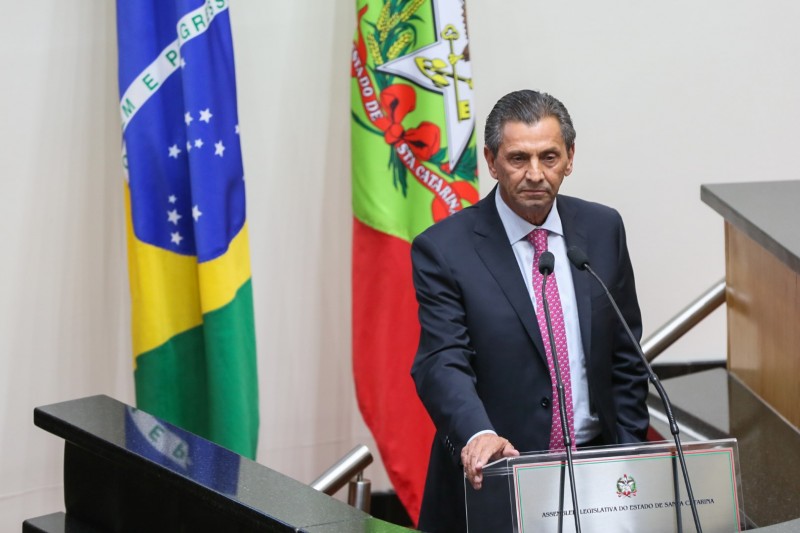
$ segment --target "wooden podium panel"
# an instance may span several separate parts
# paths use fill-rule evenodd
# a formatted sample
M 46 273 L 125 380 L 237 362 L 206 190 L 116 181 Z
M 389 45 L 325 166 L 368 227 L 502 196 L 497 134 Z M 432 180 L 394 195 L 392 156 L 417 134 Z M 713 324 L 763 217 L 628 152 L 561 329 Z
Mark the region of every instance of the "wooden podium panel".
M 700 198 L 725 218 L 727 306 L 728 320 L 728 369 L 797 428 L 800 424 L 800 181 L 786 181 L 702 185 Z
M 800 427 L 800 331 L 800 276 L 763 247 L 727 221 L 725 225 L 728 334 L 728 368 L 796 427 Z

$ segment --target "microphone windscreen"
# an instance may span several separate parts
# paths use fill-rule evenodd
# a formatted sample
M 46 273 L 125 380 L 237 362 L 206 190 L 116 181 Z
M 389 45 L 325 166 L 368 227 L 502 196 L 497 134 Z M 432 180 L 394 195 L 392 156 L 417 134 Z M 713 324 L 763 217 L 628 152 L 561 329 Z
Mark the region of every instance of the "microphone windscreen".
M 538 267 L 541 274 L 546 275 L 552 273 L 554 269 L 554 256 L 550 251 L 545 251 L 540 257 L 539 263 Z
M 581 270 L 585 270 L 589 263 L 588 257 L 586 255 L 580 248 L 573 246 L 568 249 L 567 254 L 569 260 L 577 269 Z

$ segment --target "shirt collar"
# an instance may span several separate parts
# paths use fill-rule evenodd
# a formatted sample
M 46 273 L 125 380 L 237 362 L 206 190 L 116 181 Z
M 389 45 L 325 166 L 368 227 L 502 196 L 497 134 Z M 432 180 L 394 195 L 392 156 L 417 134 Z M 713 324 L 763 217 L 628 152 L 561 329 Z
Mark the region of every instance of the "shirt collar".
M 511 245 L 527 237 L 528 234 L 535 229 L 540 228 L 548 230 L 548 232 L 563 236 L 563 227 L 557 207 L 557 198 L 554 200 L 553 205 L 544 223 L 540 226 L 536 226 L 530 223 L 512 211 L 510 207 L 504 202 L 498 189 L 495 195 L 495 202 L 497 210 Z

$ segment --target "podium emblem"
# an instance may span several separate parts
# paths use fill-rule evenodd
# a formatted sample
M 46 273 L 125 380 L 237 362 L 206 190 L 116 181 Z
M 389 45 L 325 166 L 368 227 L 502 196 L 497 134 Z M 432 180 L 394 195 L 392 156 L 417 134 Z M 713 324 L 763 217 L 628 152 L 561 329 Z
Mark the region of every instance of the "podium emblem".
M 629 498 L 637 495 L 637 487 L 635 479 L 631 476 L 625 474 L 617 480 L 616 484 L 617 492 L 616 492 L 618 497 L 625 497 Z

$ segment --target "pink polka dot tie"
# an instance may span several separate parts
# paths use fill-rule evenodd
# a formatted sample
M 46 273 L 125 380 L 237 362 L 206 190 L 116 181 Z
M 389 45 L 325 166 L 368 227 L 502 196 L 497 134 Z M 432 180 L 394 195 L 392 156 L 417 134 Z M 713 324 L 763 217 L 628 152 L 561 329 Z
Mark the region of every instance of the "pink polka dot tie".
M 537 229 L 528 234 L 528 238 L 534 247 L 533 276 L 533 286 L 536 302 L 537 320 L 545 348 L 552 386 L 552 421 L 550 439 L 550 451 L 564 451 L 563 434 L 556 383 L 557 383 L 542 300 L 542 294 L 541 290 L 543 278 L 538 267 L 541 254 L 547 250 L 547 230 Z M 572 395 L 569 358 L 563 314 L 555 274 L 553 273 L 548 278 L 546 293 L 561 377 L 564 383 L 567 419 L 573 451 L 576 447 L 574 432 L 574 413 Z

